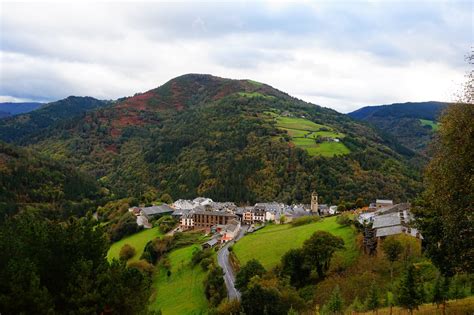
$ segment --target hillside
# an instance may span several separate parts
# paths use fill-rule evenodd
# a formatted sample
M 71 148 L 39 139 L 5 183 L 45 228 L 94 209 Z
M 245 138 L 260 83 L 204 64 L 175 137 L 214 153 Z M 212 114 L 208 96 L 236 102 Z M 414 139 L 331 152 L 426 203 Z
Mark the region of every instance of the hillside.
M 96 207 L 96 202 L 100 197 L 99 187 L 94 179 L 88 175 L 79 172 L 72 167 L 58 161 L 54 161 L 31 150 L 20 149 L 0 141 L 0 220 L 4 219 L 4 214 L 10 214 L 27 209 L 35 209 L 40 211 L 49 218 L 66 218 L 71 215 L 82 215 Z
M 438 127 L 437 122 L 438 117 L 441 112 L 447 105 L 447 103 L 437 102 L 421 102 L 419 103 L 407 103 L 364 107 L 348 114 L 351 117 L 355 119 L 368 122 L 397 140 L 402 144 L 410 149 L 423 154 L 427 154 L 427 145 L 432 139 Z
M 205 195 L 217 200 L 231 200 L 241 203 L 275 200 L 286 202 L 309 202 L 310 191 L 317 190 L 324 202 L 336 202 L 361 197 L 367 201 L 380 197 L 406 200 L 412 198 L 420 188 L 419 173 L 408 161 L 409 157 L 395 147 L 385 145 L 386 140 L 371 129 L 336 111 L 298 100 L 267 85 L 253 81 L 224 79 L 208 75 L 191 74 L 178 77 L 155 89 L 123 99 L 107 107 L 97 109 L 38 133 L 30 142 L 32 147 L 61 160 L 67 160 L 94 176 L 120 196 L 141 196 L 146 193 L 158 196 L 167 192 L 174 198 L 193 198 L 198 195 Z M 281 120 L 275 119 L 275 114 L 313 128 L 299 136 Z M 332 141 L 336 136 L 340 143 Z
M 71 96 L 65 99 L 46 104 L 37 109 L 33 109 L 18 115 L 0 120 L 0 139 L 7 142 L 24 143 L 29 143 L 39 133 L 43 132 L 58 123 L 64 123 L 69 119 L 79 116 L 86 112 L 106 105 L 106 102 L 89 97 L 81 97 Z
M 20 102 L 16 103 L 10 102 L 2 102 L 4 103 L 0 103 L 0 118 L 26 113 L 33 111 L 39 108 L 43 105 L 43 103 L 35 102 Z

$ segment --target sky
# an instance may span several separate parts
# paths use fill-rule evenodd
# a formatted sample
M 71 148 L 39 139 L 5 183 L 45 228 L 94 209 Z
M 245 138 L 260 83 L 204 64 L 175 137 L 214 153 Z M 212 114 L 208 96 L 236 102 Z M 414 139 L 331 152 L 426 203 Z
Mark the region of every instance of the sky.
M 221 1 L 217 2 L 183 1 L 164 2 L 110 1 L 39 1 L 15 2 L 0 0 L 0 101 L 54 101 L 71 95 L 90 96 L 102 99 L 115 99 L 152 89 L 177 76 L 188 73 L 205 73 L 232 79 L 250 79 L 266 83 L 300 99 L 343 112 L 349 112 L 363 106 L 411 101 L 452 101 L 469 69 L 465 57 L 473 48 L 473 1 L 302 1 L 298 2 L 248 1 Z

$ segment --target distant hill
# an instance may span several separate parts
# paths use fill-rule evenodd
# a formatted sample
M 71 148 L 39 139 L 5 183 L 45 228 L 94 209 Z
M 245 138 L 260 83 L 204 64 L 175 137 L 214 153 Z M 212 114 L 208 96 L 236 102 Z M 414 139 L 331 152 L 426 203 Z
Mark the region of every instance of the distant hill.
M 66 218 L 71 215 L 84 215 L 86 211 L 95 209 L 95 203 L 100 197 L 99 187 L 95 179 L 88 175 L 79 171 L 74 167 L 64 162 L 54 161 L 47 157 L 32 150 L 17 147 L 0 141 L 0 221 L 4 219 L 6 213 L 13 214 L 22 210 L 34 209 L 51 218 Z
M 406 103 L 400 103 L 388 105 L 372 106 L 364 107 L 348 114 L 352 118 L 370 123 L 383 132 L 388 134 L 388 136 L 394 138 L 403 145 L 419 153 L 427 154 L 427 147 L 438 127 L 437 122 L 439 116 L 442 111 L 448 104 L 441 102 L 432 102 Z
M 390 144 L 372 129 L 338 112 L 299 100 L 268 85 L 250 80 L 234 80 L 199 74 L 188 74 L 173 79 L 158 88 L 116 101 L 108 106 L 101 106 L 95 99 L 96 108 L 70 118 L 52 119 L 45 114 L 46 127 L 38 128 L 39 122 L 29 125 L 28 120 L 37 116 L 25 116 L 25 121 L 7 119 L 9 126 L 0 125 L 0 136 L 16 143 L 27 145 L 57 159 L 69 162 L 92 175 L 119 197 L 161 196 L 166 193 L 176 199 L 205 196 L 222 201 L 228 200 L 243 204 L 259 201 L 308 202 L 312 191 L 317 190 L 323 202 L 353 201 L 359 197 L 367 201 L 379 198 L 406 200 L 414 197 L 420 188 L 419 171 L 410 162 L 413 156 Z
M 35 110 L 0 120 L 0 140 L 8 142 L 25 143 L 31 140 L 30 138 L 60 122 L 64 123 L 67 120 L 82 115 L 87 111 L 99 108 L 109 103 L 90 97 L 81 97 L 71 96 L 65 99 L 46 104 Z
M 3 102 L 5 103 L 0 103 L 0 118 L 5 117 L 16 115 L 24 113 L 30 112 L 39 108 L 43 105 L 43 103 L 35 102 L 21 102 L 17 103 L 9 102 Z

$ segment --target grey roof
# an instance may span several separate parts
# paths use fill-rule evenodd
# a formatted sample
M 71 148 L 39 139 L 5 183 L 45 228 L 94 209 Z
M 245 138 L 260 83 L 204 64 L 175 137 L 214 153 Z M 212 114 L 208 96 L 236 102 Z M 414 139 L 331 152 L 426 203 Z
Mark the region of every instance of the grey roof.
M 407 229 L 399 225 L 395 225 L 397 226 L 386 227 L 377 229 L 376 232 L 376 237 L 381 237 L 399 234 L 403 233 L 403 230 L 401 229 Z
M 218 242 L 217 238 L 213 238 L 203 244 L 204 245 L 206 244 L 212 247 L 213 246 L 217 244 Z
M 165 204 L 164 205 L 154 206 L 141 208 L 141 210 L 145 215 L 149 216 L 161 214 L 170 213 L 174 212 L 174 209 Z
M 211 215 L 222 216 L 235 217 L 237 216 L 229 212 L 221 211 L 211 211 L 201 210 L 197 210 L 193 213 L 196 214 L 200 214 Z
M 387 200 L 381 199 L 377 199 L 376 202 L 377 203 L 389 204 L 393 204 L 393 200 Z

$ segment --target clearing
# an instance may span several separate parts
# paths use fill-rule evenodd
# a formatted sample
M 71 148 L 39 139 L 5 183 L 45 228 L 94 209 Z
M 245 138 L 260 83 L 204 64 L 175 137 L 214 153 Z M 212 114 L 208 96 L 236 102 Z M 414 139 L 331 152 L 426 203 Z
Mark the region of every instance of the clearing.
M 345 135 L 336 131 L 331 127 L 324 125 L 315 123 L 305 118 L 301 118 L 281 116 L 271 112 L 264 112 L 267 114 L 275 121 L 278 128 L 287 132 L 291 139 L 291 142 L 296 146 L 306 150 L 311 156 L 318 156 L 331 157 L 337 155 L 342 155 L 350 153 L 350 150 L 340 141 Z M 319 142 L 315 140 L 319 138 Z
M 251 259 L 256 258 L 267 270 L 276 266 L 280 262 L 281 258 L 288 250 L 301 247 L 304 241 L 308 239 L 316 231 L 320 230 L 329 232 L 334 235 L 342 237 L 345 244 L 345 249 L 336 253 L 336 255 L 342 255 L 344 263 L 350 264 L 357 258 L 358 254 L 355 239 L 355 230 L 351 227 L 343 227 L 336 222 L 336 217 L 328 217 L 317 222 L 295 227 L 290 224 L 279 225 L 275 224 L 269 225 L 251 234 L 246 235 L 233 246 L 233 249 L 242 266 Z
M 128 244 L 134 247 L 137 253 L 128 261 L 131 262 L 138 261 L 143 252 L 146 245 L 149 241 L 155 238 L 164 235 L 160 232 L 158 226 L 150 229 L 145 229 L 137 233 L 130 236 L 124 238 L 112 244 L 109 250 L 106 258 L 110 261 L 114 258 L 119 259 L 119 254 L 122 247 L 126 244 Z
M 430 126 L 433 131 L 437 131 L 439 128 L 439 124 L 437 122 L 430 120 L 420 119 L 422 126 Z
M 171 268 L 171 275 L 167 277 L 167 269 L 160 264 L 157 267 L 153 280 L 153 285 L 154 293 L 151 298 L 150 310 L 161 310 L 163 315 L 172 314 L 202 314 L 206 312 L 208 305 L 205 295 L 203 282 L 206 274 L 199 265 L 193 267 L 190 265 L 192 254 L 195 249 L 199 249 L 200 245 L 192 245 L 172 251 L 168 256 Z

